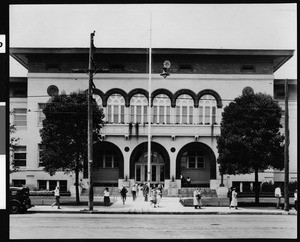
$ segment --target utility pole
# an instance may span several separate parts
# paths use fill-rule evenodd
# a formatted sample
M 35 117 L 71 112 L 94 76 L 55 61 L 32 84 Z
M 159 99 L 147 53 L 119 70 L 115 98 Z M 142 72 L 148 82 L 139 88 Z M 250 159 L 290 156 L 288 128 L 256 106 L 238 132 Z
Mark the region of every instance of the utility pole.
M 93 209 L 93 182 L 92 177 L 93 157 L 93 126 L 92 115 L 93 117 L 92 110 L 92 106 L 91 102 L 92 96 L 93 76 L 93 74 L 94 70 L 92 69 L 93 53 L 93 44 L 95 33 L 96 32 L 94 32 L 90 34 L 90 41 L 89 58 L 89 62 L 88 73 L 89 77 L 88 94 L 88 168 L 89 188 L 89 195 L 88 206 L 90 211 L 94 210 Z
M 285 211 L 289 211 L 289 191 L 288 187 L 289 183 L 289 142 L 290 144 L 289 135 L 289 113 L 288 102 L 289 96 L 288 81 L 289 80 L 285 79 L 285 137 L 284 156 L 284 164 L 285 174 L 284 193 L 284 198 L 285 204 L 284 202 Z

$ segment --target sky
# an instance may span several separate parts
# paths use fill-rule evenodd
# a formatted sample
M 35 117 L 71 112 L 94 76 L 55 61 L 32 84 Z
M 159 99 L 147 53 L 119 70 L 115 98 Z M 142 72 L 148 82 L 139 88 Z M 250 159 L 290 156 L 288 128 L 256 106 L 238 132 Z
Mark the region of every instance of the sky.
M 61 5 L 10 5 L 10 47 L 89 47 L 90 33 L 95 31 L 94 43 L 96 47 L 102 48 L 107 47 L 147 47 L 158 48 L 241 49 L 290 49 L 295 50 L 295 55 L 275 73 L 275 79 L 284 78 L 297 79 L 297 4 L 291 4 L 149 4 L 107 4 L 91 5 L 87 4 Z M 10 57 L 10 76 L 26 76 L 28 71 Z

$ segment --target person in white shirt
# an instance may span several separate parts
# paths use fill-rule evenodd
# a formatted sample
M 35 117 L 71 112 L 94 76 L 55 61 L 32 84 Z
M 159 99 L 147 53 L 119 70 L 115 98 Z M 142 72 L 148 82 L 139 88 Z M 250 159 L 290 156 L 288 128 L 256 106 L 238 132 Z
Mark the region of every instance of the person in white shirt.
M 277 202 L 276 207 L 278 210 L 280 206 L 280 201 L 282 196 L 281 191 L 281 189 L 278 185 L 275 189 L 275 197 L 277 198 Z
M 108 187 L 106 187 L 103 193 L 104 197 L 104 206 L 109 206 L 110 202 L 110 195 Z
M 50 206 L 54 207 L 52 206 L 57 205 L 59 210 L 60 208 L 60 203 L 59 198 L 60 200 L 60 193 L 58 185 L 54 191 L 55 200 L 57 200 Z

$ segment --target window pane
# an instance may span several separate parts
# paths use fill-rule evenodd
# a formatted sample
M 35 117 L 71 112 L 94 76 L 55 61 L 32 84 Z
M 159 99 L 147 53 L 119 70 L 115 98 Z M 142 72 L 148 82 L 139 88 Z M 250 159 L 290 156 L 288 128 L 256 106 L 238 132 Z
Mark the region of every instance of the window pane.
M 153 123 L 157 123 L 157 112 L 158 108 L 159 107 L 155 106 L 153 108 Z
M 136 122 L 141 123 L 142 115 L 142 106 L 137 106 L 137 118 Z
M 108 112 L 107 119 L 108 122 L 112 122 L 112 117 L 111 119 L 112 111 L 112 106 L 110 105 L 108 105 L 107 108 L 108 111 L 106 112 Z
M 167 110 L 166 117 L 166 123 L 169 124 L 170 124 L 170 107 L 168 106 L 165 108 L 167 109 L 166 112 Z
M 179 125 L 180 121 L 180 108 L 178 105 L 176 108 L 176 123 L 178 123 Z
M 195 157 L 191 157 L 190 155 L 189 160 L 189 168 L 195 168 L 196 163 L 195 160 L 196 162 Z
M 187 123 L 187 106 L 182 106 L 182 123 L 185 124 Z
M 50 191 L 55 190 L 55 189 L 57 185 L 57 181 L 55 180 L 50 180 L 49 183 L 49 189 Z
M 212 107 L 212 123 L 214 124 L 216 121 L 216 107 Z
M 205 124 L 210 124 L 210 107 L 205 107 Z
M 151 177 L 151 181 L 156 181 L 156 165 L 152 165 Z
M 202 124 L 203 124 L 203 107 L 201 107 L 203 106 L 199 107 L 199 123 Z
M 136 106 L 131 106 L 131 118 L 130 122 L 134 122 L 134 117 L 135 113 L 134 112 L 134 107 Z
M 204 157 L 202 156 L 198 156 L 197 159 L 197 168 L 204 168 Z
M 159 106 L 159 123 L 164 123 L 164 106 Z
M 148 116 L 147 118 L 148 114 L 147 112 L 148 110 L 148 106 L 144 106 L 144 123 L 148 122 Z
M 193 106 L 190 106 L 189 109 L 189 124 L 193 124 Z
M 47 185 L 47 181 L 45 180 L 38 180 L 38 189 L 41 190 L 46 190 L 47 188 L 46 183 Z
M 119 115 L 119 106 L 115 105 L 113 107 L 113 113 L 114 113 L 113 117 L 113 121 L 114 123 L 118 123 L 119 119 L 118 121 Z
M 124 123 L 125 121 L 125 117 L 124 119 L 125 115 L 125 107 L 123 106 L 121 106 L 121 123 Z

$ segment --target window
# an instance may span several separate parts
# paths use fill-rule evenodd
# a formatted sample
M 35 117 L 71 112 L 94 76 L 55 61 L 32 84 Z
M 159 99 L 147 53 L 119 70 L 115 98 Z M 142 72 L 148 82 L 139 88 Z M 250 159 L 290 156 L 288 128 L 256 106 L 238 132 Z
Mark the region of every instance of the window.
M 12 182 L 14 187 L 21 187 L 26 185 L 26 180 L 14 180 L 13 178 Z
M 38 145 L 39 153 L 38 151 L 39 158 L 38 156 L 39 164 L 38 165 L 39 167 L 43 166 L 43 163 L 41 159 L 43 151 L 45 151 L 46 146 L 42 144 L 40 144 Z
M 59 180 L 59 183 L 60 191 L 67 191 L 67 181 L 65 180 Z
M 180 95 L 176 101 L 176 123 L 187 124 L 193 124 L 193 118 L 194 102 L 190 95 L 182 94 L 184 95 Z
M 38 189 L 41 190 L 46 190 L 47 188 L 47 181 L 45 180 L 38 180 Z
M 112 150 L 110 151 L 103 151 L 97 156 L 99 157 L 97 161 L 96 159 L 96 166 L 99 168 L 118 168 L 119 166 L 119 157 L 114 153 L 116 152 Z
M 216 112 L 217 108 L 217 104 L 215 99 L 213 96 L 209 95 L 205 95 L 200 99 L 199 104 L 199 124 L 211 125 L 212 124 L 217 123 L 217 119 L 218 119 Z
M 124 123 L 125 115 L 125 101 L 123 97 L 121 95 L 117 94 L 113 94 L 108 98 L 107 105 L 106 121 L 107 121 L 110 123 Z
M 183 169 L 187 168 L 198 169 L 204 169 L 205 167 L 205 158 L 203 154 L 199 151 L 195 151 L 191 150 L 192 151 L 185 151 L 181 157 L 181 168 Z
M 49 189 L 50 191 L 55 190 L 55 189 L 58 185 L 58 182 L 55 180 L 50 180 L 49 183 Z
M 45 103 L 39 103 L 38 106 L 38 110 L 39 108 L 38 113 L 38 124 L 39 124 L 41 125 L 43 120 L 46 118 L 44 112 L 43 114 L 43 110 L 46 105 Z
M 144 123 L 148 122 L 147 115 L 147 110 L 148 101 L 146 97 L 144 95 L 140 94 L 137 94 L 132 97 L 130 102 L 131 108 L 130 107 L 131 115 L 131 122 L 134 123 Z
M 153 109 L 154 111 L 153 116 L 155 116 L 154 121 L 154 123 L 166 124 L 170 123 L 170 112 L 171 104 L 170 100 L 168 96 L 164 94 L 160 94 L 156 96 L 153 101 Z
M 241 68 L 241 72 L 244 73 L 254 73 L 255 72 L 255 68 L 254 65 L 242 65 Z
M 14 125 L 17 127 L 26 127 L 27 125 L 27 109 L 23 108 L 18 108 L 14 109 Z
M 21 166 L 26 166 L 26 146 L 19 146 L 15 149 L 14 153 L 14 157 L 13 162 L 14 160 L 14 165 L 18 167 Z
M 192 65 L 190 64 L 180 64 L 179 67 L 180 71 L 192 71 Z

